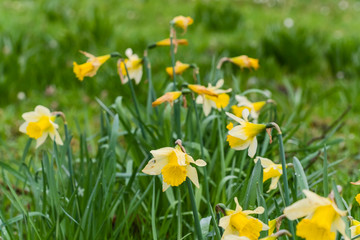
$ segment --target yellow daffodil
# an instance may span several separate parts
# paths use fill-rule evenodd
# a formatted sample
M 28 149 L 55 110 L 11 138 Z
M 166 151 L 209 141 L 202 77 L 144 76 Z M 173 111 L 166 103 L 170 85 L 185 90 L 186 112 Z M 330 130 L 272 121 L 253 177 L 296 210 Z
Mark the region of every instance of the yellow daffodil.
M 184 30 L 185 33 L 186 31 L 188 26 L 192 24 L 193 24 L 193 20 L 192 18 L 188 16 L 189 17 L 182 16 L 178 16 L 176 17 L 171 21 L 175 24 L 174 25 Z
M 239 66 L 241 69 L 246 68 L 251 69 L 252 67 L 255 71 L 256 70 L 259 68 L 259 60 L 257 59 L 251 58 L 245 55 L 241 55 L 241 56 L 230 58 L 229 57 L 229 61 Z
M 196 103 L 198 104 L 202 104 L 203 106 L 203 111 L 205 116 L 208 116 L 211 111 L 212 108 L 221 109 L 226 107 L 229 103 L 230 98 L 228 94 L 225 94 L 232 91 L 232 89 L 230 89 L 224 90 L 220 89 L 223 85 L 224 81 L 225 80 L 221 79 L 217 82 L 216 86 L 212 86 L 210 83 L 206 89 L 204 86 L 198 85 L 188 85 L 189 89 L 199 94 L 199 95 L 196 99 Z
M 152 105 L 154 107 L 160 105 L 160 104 L 165 102 L 169 102 L 171 106 L 176 99 L 180 97 L 182 93 L 180 91 L 176 91 L 174 92 L 169 92 L 160 97 L 153 102 Z
M 156 150 L 152 150 L 151 153 L 155 158 L 151 159 L 142 171 L 143 172 L 150 175 L 157 175 L 162 174 L 163 180 L 163 192 L 170 186 L 178 186 L 185 181 L 187 176 L 199 189 L 198 175 L 195 167 L 191 166 L 192 163 L 198 166 L 206 166 L 206 162 L 200 159 L 195 161 L 191 156 L 183 152 L 181 148 L 177 144 L 176 148 L 166 147 Z
M 23 113 L 22 117 L 26 121 L 20 126 L 19 131 L 26 134 L 31 138 L 37 139 L 36 148 L 40 146 L 46 139 L 48 134 L 53 141 L 54 139 L 56 143 L 63 146 L 63 143 L 59 134 L 56 129 L 58 129 L 58 125 L 54 121 L 56 116 L 52 115 L 49 109 L 43 106 L 39 105 L 35 107 L 35 111 Z
M 180 75 L 190 67 L 190 64 L 186 64 L 179 61 L 177 61 L 175 65 L 175 73 L 176 75 Z M 167 67 L 166 70 L 167 74 L 172 78 L 173 78 L 173 68 L 171 67 Z
M 325 198 L 318 195 L 308 190 L 303 190 L 304 195 L 305 194 L 306 198 L 298 201 L 290 206 L 286 207 L 284 210 L 284 214 L 288 219 L 293 220 L 304 217 L 297 225 L 296 230 L 296 235 L 307 240 L 334 240 L 336 236 L 336 231 L 340 232 L 346 240 L 349 240 L 345 233 L 345 223 L 341 217 L 346 215 L 346 211 L 339 210 L 334 201 L 329 198 Z
M 231 124 L 226 127 L 231 128 L 228 133 L 227 140 L 229 143 L 230 147 L 236 150 L 243 150 L 248 148 L 248 156 L 252 157 L 255 155 L 257 148 L 257 140 L 256 136 L 260 133 L 265 130 L 266 126 L 265 124 L 260 124 L 252 123 L 248 121 L 249 112 L 248 109 L 244 109 L 242 115 L 243 119 L 239 118 L 232 114 L 227 112 L 226 114 L 231 118 L 240 124 L 234 127 L 233 128 Z
M 170 38 L 166 38 L 168 39 L 164 39 L 160 41 L 156 42 L 156 46 L 169 46 L 171 45 Z M 188 40 L 186 39 L 173 39 L 173 43 L 175 46 L 180 45 L 188 45 Z
M 127 72 L 126 74 L 126 69 L 127 68 L 129 74 L 129 78 L 135 80 L 135 83 L 138 84 L 140 83 L 142 77 L 143 71 L 142 59 L 138 57 L 138 55 L 137 54 L 133 54 L 133 52 L 131 48 L 127 48 L 129 49 L 126 49 L 125 54 L 128 58 L 123 61 L 119 59 L 117 64 L 118 66 L 118 73 L 123 84 L 127 83 L 128 81 Z M 124 67 L 126 63 L 126 68 Z
M 265 211 L 263 207 L 259 207 L 254 210 L 244 210 L 244 212 L 238 202 L 238 200 L 235 196 L 236 210 L 226 210 L 226 216 L 222 217 L 219 222 L 219 226 L 223 228 L 224 232 L 221 240 L 258 240 L 261 231 L 269 230 L 269 227 L 265 224 L 259 220 L 248 215 L 253 214 L 261 214 Z
M 350 226 L 351 236 L 352 238 L 360 234 L 360 222 L 354 219 L 352 219 L 351 222 L 351 228 Z
M 248 109 L 250 113 L 250 116 L 255 120 L 257 120 L 259 115 L 260 110 L 263 108 L 266 103 L 266 101 L 253 102 L 249 101 L 246 97 L 238 95 L 236 95 L 235 98 L 238 102 L 238 104 L 231 107 L 234 114 L 235 115 L 238 117 L 242 117 L 242 112 L 244 109 Z
M 89 58 L 86 63 L 78 65 L 76 62 L 73 62 L 73 71 L 78 79 L 83 82 L 84 77 L 93 77 L 97 72 L 101 65 L 104 63 L 111 57 L 110 54 L 98 57 L 96 57 L 93 55 L 89 53 L 83 51 L 79 51 L 84 55 Z
M 260 160 L 262 167 L 264 168 L 263 173 L 263 182 L 268 181 L 266 180 L 271 179 L 271 183 L 269 188 L 267 192 L 269 192 L 274 189 L 276 189 L 278 181 L 279 181 L 280 177 L 282 174 L 282 165 L 280 164 L 276 164 L 272 161 L 269 159 L 260 157 L 256 157 L 254 160 L 255 164 L 256 163 Z

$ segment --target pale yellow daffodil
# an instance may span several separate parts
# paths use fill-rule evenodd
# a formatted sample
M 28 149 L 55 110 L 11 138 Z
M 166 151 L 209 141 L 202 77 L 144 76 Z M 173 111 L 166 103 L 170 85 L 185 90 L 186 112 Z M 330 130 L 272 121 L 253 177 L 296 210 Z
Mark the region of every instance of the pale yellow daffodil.
M 269 192 L 274 189 L 276 189 L 278 181 L 279 181 L 280 177 L 282 174 L 282 165 L 280 164 L 276 164 L 272 161 L 269 159 L 260 157 L 256 157 L 254 160 L 255 164 L 256 163 L 260 160 L 261 164 L 264 169 L 263 170 L 263 182 L 268 181 L 266 180 L 271 179 L 271 183 L 269 188 L 267 192 Z
M 93 77 L 97 72 L 101 65 L 107 61 L 111 56 L 110 54 L 98 57 L 96 57 L 93 55 L 89 53 L 83 51 L 79 51 L 83 54 L 88 58 L 87 62 L 83 64 L 78 65 L 76 62 L 73 62 L 73 71 L 78 79 L 83 82 L 84 77 Z
M 241 55 L 241 56 L 230 58 L 229 57 L 229 61 L 235 64 L 241 68 L 241 69 L 246 68 L 251 69 L 252 67 L 255 71 L 256 70 L 259 68 L 259 60 L 257 59 L 251 58 L 245 55 Z
M 174 92 L 168 92 L 166 93 L 162 96 L 157 99 L 152 103 L 152 107 L 158 106 L 159 105 L 165 102 L 169 102 L 172 107 L 173 102 L 180 97 L 182 93 L 180 91 L 176 91 Z
M 192 22 L 194 22 L 192 18 L 188 16 L 189 17 L 182 16 L 178 16 L 176 17 L 171 21 L 175 24 L 174 25 L 184 30 L 184 34 L 186 31 L 188 26 L 192 24 L 194 23 Z
M 20 126 L 19 131 L 26 134 L 31 138 L 36 139 L 37 143 L 36 144 L 36 148 L 43 144 L 47 137 L 48 136 L 59 145 L 63 145 L 61 138 L 57 130 L 59 126 L 54 122 L 56 117 L 56 116 L 52 115 L 49 109 L 43 106 L 39 105 L 35 107 L 35 111 L 23 113 L 22 117 L 26 121 Z
M 142 171 L 143 172 L 150 175 L 157 175 L 162 174 L 163 180 L 163 191 L 167 190 L 169 186 L 178 186 L 185 181 L 187 176 L 194 184 L 199 189 L 198 175 L 195 167 L 191 166 L 192 163 L 198 166 L 206 166 L 206 162 L 200 159 L 195 161 L 191 156 L 183 152 L 181 148 L 177 145 L 175 148 L 167 147 L 155 150 L 150 151 L 154 158 L 150 160 Z
M 126 49 L 125 54 L 127 57 L 125 60 L 119 59 L 117 64 L 118 68 L 118 73 L 120 77 L 122 84 L 128 83 L 128 78 L 129 79 L 133 79 L 137 85 L 138 84 L 140 83 L 142 77 L 143 71 L 142 59 L 138 57 L 138 55 L 137 54 L 133 54 L 133 52 L 131 48 L 127 48 L 129 49 Z M 127 76 L 126 68 L 127 69 L 129 76 L 129 78 Z
M 242 210 L 242 209 L 238 202 L 238 200 L 235 196 L 234 200 L 236 204 L 236 210 L 226 210 L 226 216 L 222 217 L 219 222 L 219 226 L 223 228 L 224 232 L 221 240 L 258 240 L 261 231 L 269 230 L 269 227 L 265 224 L 259 220 L 248 215 L 253 214 L 261 214 L 265 211 L 263 207 L 259 207 L 254 210 Z
M 329 198 L 322 197 L 308 190 L 302 190 L 306 197 L 306 198 L 298 201 L 284 209 L 284 214 L 288 219 L 293 220 L 304 217 L 297 225 L 296 230 L 296 235 L 307 240 L 335 240 L 337 231 L 342 234 L 345 240 L 349 240 L 349 237 L 345 233 L 346 224 L 341 217 L 346 215 L 347 212 L 339 209 L 336 205 L 334 201 Z
M 351 225 L 350 229 L 351 235 L 352 238 L 360 234 L 360 222 L 354 219 L 351 220 Z
M 198 104 L 202 104 L 203 106 L 203 111 L 205 116 L 208 116 L 210 113 L 212 108 L 218 109 L 219 110 L 226 107 L 229 103 L 230 98 L 228 94 L 225 94 L 232 91 L 232 89 L 231 88 L 226 90 L 220 89 L 223 85 L 225 80 L 221 79 L 220 79 L 214 87 L 210 83 L 206 89 L 204 86 L 198 85 L 188 85 L 189 89 L 199 94 L 199 95 L 196 99 L 196 103 Z
M 266 126 L 265 124 L 260 124 L 252 123 L 248 121 L 249 112 L 248 109 L 244 109 L 242 115 L 243 118 L 239 118 L 232 114 L 227 112 L 226 114 L 231 118 L 240 124 L 234 127 L 232 124 L 227 126 L 229 130 L 227 140 L 229 143 L 230 147 L 236 150 L 243 150 L 248 148 L 248 155 L 252 158 L 255 154 L 257 149 L 257 145 L 258 145 L 256 136 L 260 133 L 265 130 Z
M 180 75 L 184 72 L 189 68 L 190 68 L 190 64 L 186 64 L 179 61 L 177 61 L 175 65 L 175 73 L 176 75 Z M 173 78 L 173 68 L 171 67 L 167 67 L 166 70 L 167 74 L 172 78 Z
M 265 106 L 266 102 L 267 101 L 252 102 L 248 100 L 245 96 L 236 95 L 235 98 L 238 102 L 238 104 L 231 107 L 233 112 L 236 116 L 241 118 L 242 116 L 242 112 L 244 109 L 248 109 L 250 113 L 250 116 L 256 121 L 257 121 L 261 109 Z
M 166 38 L 168 39 L 164 39 L 155 43 L 156 46 L 169 46 L 171 45 L 170 38 Z M 173 43 L 175 46 L 180 45 L 188 45 L 188 40 L 186 39 L 173 39 Z

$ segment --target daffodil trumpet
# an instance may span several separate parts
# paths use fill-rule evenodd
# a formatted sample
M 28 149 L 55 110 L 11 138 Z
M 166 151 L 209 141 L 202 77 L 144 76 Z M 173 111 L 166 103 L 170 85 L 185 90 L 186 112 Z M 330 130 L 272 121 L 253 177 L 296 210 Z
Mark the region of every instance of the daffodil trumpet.
M 230 62 L 238 66 L 242 69 L 245 68 L 257 70 L 259 67 L 259 60 L 254 58 L 251 58 L 245 55 L 240 55 L 242 56 L 232 57 L 233 58 L 224 57 L 219 60 L 217 67 L 217 69 L 221 69 L 222 65 L 226 62 Z

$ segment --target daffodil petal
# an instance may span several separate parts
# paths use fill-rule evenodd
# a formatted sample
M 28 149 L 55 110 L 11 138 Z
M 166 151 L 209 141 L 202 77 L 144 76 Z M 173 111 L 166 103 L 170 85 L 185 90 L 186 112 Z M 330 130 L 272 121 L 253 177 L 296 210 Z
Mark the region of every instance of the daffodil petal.
M 162 190 L 164 192 L 171 186 L 163 181 Z
M 49 116 L 51 115 L 51 113 L 49 109 L 41 105 L 39 105 L 35 107 L 35 112 L 40 115 L 44 115 Z
M 187 177 L 189 177 L 189 178 L 194 184 L 197 188 L 199 188 L 199 184 L 197 171 L 196 168 L 191 166 L 192 165 L 189 165 L 186 167 L 187 171 Z
M 271 191 L 272 190 L 276 189 L 278 181 L 279 181 L 280 177 L 279 175 L 278 177 L 274 177 L 271 179 L 271 183 L 267 192 L 267 193 Z
M 316 208 L 320 206 L 318 204 L 314 204 L 310 199 L 306 198 L 293 203 L 291 206 L 286 207 L 284 210 L 284 214 L 288 219 L 293 220 L 309 215 L 311 215 L 316 209 Z
M 245 122 L 244 120 L 236 116 L 235 115 L 228 112 L 226 112 L 226 115 L 236 121 L 241 124 Z
M 41 145 L 43 144 L 46 139 L 48 135 L 48 132 L 44 132 L 43 135 L 38 138 L 36 142 L 36 148 L 37 148 Z
M 273 165 L 275 165 L 275 163 L 269 159 L 267 158 L 259 157 L 259 156 L 254 159 L 255 164 L 259 159 L 263 168 L 267 168 Z
M 206 166 L 207 164 L 204 160 L 200 159 L 199 159 L 194 162 L 197 166 L 203 167 L 201 166 Z
M 337 216 L 333 222 L 332 227 L 335 230 L 341 233 L 345 240 L 350 240 L 350 239 L 346 234 L 346 230 L 345 232 L 346 226 L 346 225 L 342 218 L 339 216 Z
M 255 137 L 251 140 L 248 151 L 248 156 L 252 158 L 256 154 L 257 146 L 258 145 L 257 142 L 257 138 Z
M 230 130 L 229 130 L 228 134 L 234 137 L 238 138 L 242 140 L 247 140 L 248 138 L 248 137 L 245 132 L 244 129 L 245 128 L 241 125 L 239 125 L 234 127 Z
M 264 213 L 264 208 L 260 206 L 253 210 L 244 210 L 243 213 L 247 215 L 252 214 L 260 214 Z

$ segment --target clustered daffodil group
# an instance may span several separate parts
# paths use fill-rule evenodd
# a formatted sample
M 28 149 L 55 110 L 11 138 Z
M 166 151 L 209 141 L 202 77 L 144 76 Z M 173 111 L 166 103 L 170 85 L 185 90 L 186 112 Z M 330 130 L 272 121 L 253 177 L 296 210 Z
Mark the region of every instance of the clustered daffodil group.
M 194 105 L 198 104 L 202 105 L 203 113 L 205 117 L 209 116 L 213 108 L 229 117 L 230 121 L 226 127 L 228 131 L 226 139 L 231 149 L 238 150 L 247 150 L 248 157 L 253 158 L 258 152 L 258 142 L 257 137 L 274 125 L 259 123 L 260 115 L 266 104 L 271 102 L 270 98 L 252 102 L 244 94 L 231 96 L 232 88 L 222 89 L 225 83 L 224 78 L 201 86 L 199 78 L 197 84 L 182 83 L 181 87 L 177 86 L 175 79 L 189 69 L 193 68 L 197 70 L 196 65 L 173 60 L 173 65 L 166 68 L 166 72 L 174 81 L 174 91 L 168 91 L 156 99 L 152 96 L 152 107 L 156 107 L 163 103 L 168 102 L 171 107 L 175 103 L 183 102 L 186 107 L 186 97 L 197 94 Z M 296 227 L 296 235 L 307 240 L 335 240 L 337 231 L 347 240 L 346 225 L 343 219 L 347 212 L 339 209 L 333 197 L 322 197 L 308 190 L 303 190 L 304 198 L 290 205 L 285 200 L 284 216 L 291 220 L 300 219 Z M 160 175 L 162 182 L 162 190 L 166 191 L 170 186 L 177 187 L 187 180 L 189 186 L 189 196 L 193 197 L 190 180 L 198 189 L 200 185 L 197 167 L 203 167 L 202 176 L 207 183 L 208 179 L 206 175 L 207 164 L 205 160 L 199 159 L 195 160 L 186 151 L 178 139 L 175 147 L 164 147 L 150 151 L 152 158 L 142 170 L 143 173 L 150 175 Z M 218 225 L 223 229 L 222 240 L 274 240 L 283 235 L 292 235 L 285 229 L 275 231 L 276 219 L 269 221 L 269 226 L 255 217 L 265 212 L 265 208 L 251 206 L 252 210 L 243 210 L 239 203 L 238 198 L 234 197 L 235 210 L 223 209 L 224 216 L 219 220 Z M 123 84 L 133 80 L 139 85 L 143 74 L 143 64 L 146 58 L 141 58 L 129 48 L 124 52 L 127 58 L 123 59 L 119 54 L 109 54 L 97 57 L 89 53 L 81 51 L 88 59 L 86 63 L 81 64 L 73 63 L 73 71 L 76 77 L 81 81 L 86 77 L 93 77 L 102 65 L 112 57 L 119 57 L 117 64 L 118 73 Z M 36 141 L 36 148 L 45 142 L 48 135 L 57 145 L 64 145 L 58 131 L 59 126 L 54 122 L 58 112 L 51 112 L 48 108 L 38 105 L 34 111 L 25 113 L 22 116 L 25 121 L 18 129 Z M 279 184 L 281 177 L 286 181 L 286 170 L 289 165 L 284 162 L 278 164 L 267 158 L 257 156 L 254 160 L 248 161 L 262 166 L 262 179 L 264 183 L 271 180 L 267 193 L 272 194 Z M 223 62 L 230 62 L 240 67 L 256 71 L 259 67 L 259 60 L 245 55 L 229 58 L 225 57 L 220 60 L 217 68 L 220 69 Z M 176 39 L 175 35 L 147 46 L 147 50 L 159 46 L 173 46 L 171 55 L 175 53 L 177 45 L 188 45 L 188 41 L 184 39 Z M 176 27 L 183 29 L 184 34 L 193 22 L 192 17 L 177 16 L 170 22 L 173 32 Z M 352 218 L 350 231 L 353 237 L 360 234 L 360 223 Z M 267 231 L 266 237 L 260 238 L 261 231 Z M 360 193 L 355 198 L 360 205 Z M 198 212 L 193 208 L 194 218 Z M 279 129 L 277 134 L 282 135 Z M 200 145 L 203 152 L 204 146 Z M 357 181 L 354 185 L 360 185 Z M 231 108 L 232 113 L 228 112 Z

